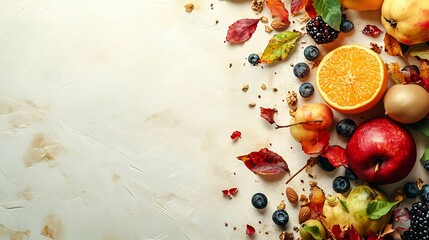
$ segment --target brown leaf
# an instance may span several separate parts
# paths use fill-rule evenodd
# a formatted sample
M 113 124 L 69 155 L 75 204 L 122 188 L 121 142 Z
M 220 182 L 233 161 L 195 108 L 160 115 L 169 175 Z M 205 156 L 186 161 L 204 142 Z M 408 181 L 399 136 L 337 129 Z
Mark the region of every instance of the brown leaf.
M 250 39 L 253 34 L 256 30 L 257 24 L 259 23 L 260 19 L 240 19 L 235 22 L 231 25 L 229 26 L 226 38 L 226 41 L 230 43 L 242 43 Z
M 387 235 L 391 233 L 395 232 L 395 229 L 394 229 L 392 224 L 387 224 L 384 228 L 382 233 L 380 235 L 381 239 L 382 238 Z
M 264 148 L 256 152 L 252 152 L 246 155 L 236 157 L 245 163 L 246 167 L 256 174 L 263 175 L 275 175 L 282 174 L 286 172 L 288 173 L 290 172 L 287 164 L 281 156 L 274 152 L 273 152 L 266 148 Z
M 387 33 L 385 33 L 384 38 L 384 42 L 385 46 L 384 48 L 387 53 L 392 56 L 401 56 L 405 59 L 403 55 L 402 50 L 398 41 L 393 37 Z
M 267 7 L 270 9 L 272 16 L 273 17 L 279 17 L 284 23 L 289 24 L 290 24 L 289 18 L 289 14 L 285 7 L 283 2 L 280 0 L 266 0 Z
M 271 124 L 275 123 L 274 116 L 276 112 L 277 114 L 277 109 L 273 108 L 266 108 L 260 107 L 260 116 L 266 120 Z
M 401 68 L 399 63 L 398 62 L 395 62 L 387 64 L 387 66 L 389 77 L 395 84 L 404 84 L 405 82 L 405 78 L 401 71 Z

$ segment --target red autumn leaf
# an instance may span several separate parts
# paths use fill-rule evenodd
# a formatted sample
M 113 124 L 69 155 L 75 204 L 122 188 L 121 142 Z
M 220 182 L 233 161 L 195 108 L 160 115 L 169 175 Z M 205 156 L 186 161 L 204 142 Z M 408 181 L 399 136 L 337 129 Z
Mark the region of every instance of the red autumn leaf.
M 292 0 L 290 5 L 291 11 L 292 14 L 296 14 L 306 6 L 307 2 L 307 0 Z
M 307 0 L 307 5 L 306 3 L 305 9 L 307 13 L 311 18 L 315 18 L 318 15 L 315 9 L 313 4 L 313 0 Z
M 351 240 L 361 240 L 361 238 L 359 234 L 353 227 L 352 225 L 349 231 L 350 239 Z
M 289 18 L 289 14 L 285 7 L 283 2 L 280 0 L 266 0 L 266 4 L 269 9 L 270 9 L 272 16 L 273 17 L 278 17 L 286 24 L 290 24 Z
M 253 235 L 255 232 L 255 228 L 254 227 L 250 225 L 246 225 L 246 234 L 249 235 Z
M 245 163 L 246 167 L 256 174 L 263 175 L 273 175 L 282 174 L 286 172 L 289 173 L 289 169 L 287 164 L 281 156 L 274 152 L 273 152 L 266 148 L 264 148 L 256 152 L 252 152 L 246 155 L 236 157 Z
M 232 199 L 232 195 L 233 196 L 238 192 L 238 188 L 230 188 L 232 189 L 228 189 L 222 190 L 222 192 L 224 195 L 225 196 L 229 198 L 230 199 Z
M 241 132 L 239 131 L 235 131 L 230 135 L 232 136 L 230 136 L 232 140 L 238 140 L 236 139 L 241 138 Z
M 273 108 L 266 108 L 260 107 L 260 116 L 266 120 L 271 124 L 275 123 L 274 116 L 276 112 L 277 114 L 277 109 Z
M 302 150 L 307 154 L 316 154 L 321 152 L 325 147 L 329 145 L 330 134 L 328 130 L 324 130 L 319 132 L 319 134 L 316 138 L 310 139 L 304 139 L 300 141 L 300 142 L 302 146 Z
M 380 29 L 375 25 L 368 25 L 370 24 L 366 25 L 362 31 L 363 34 L 368 35 L 374 37 L 376 37 L 383 31 Z
M 344 148 L 343 147 L 336 145 L 332 145 L 334 146 L 327 146 L 322 154 L 322 157 L 324 157 L 328 159 L 328 160 L 331 164 L 332 165 L 337 168 L 340 166 L 348 167 L 346 152 Z
M 242 43 L 250 39 L 254 32 L 256 31 L 257 25 L 259 23 L 260 19 L 240 19 L 242 20 L 238 20 L 231 25 L 229 27 L 226 38 L 226 41 L 230 43 Z

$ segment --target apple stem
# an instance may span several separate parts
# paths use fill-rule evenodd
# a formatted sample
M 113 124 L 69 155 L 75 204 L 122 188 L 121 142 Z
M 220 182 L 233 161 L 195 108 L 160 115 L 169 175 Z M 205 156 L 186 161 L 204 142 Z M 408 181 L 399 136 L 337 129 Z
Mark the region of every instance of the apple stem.
M 380 162 L 377 162 L 377 163 L 375 167 L 375 172 L 377 172 L 379 170 Z
M 287 184 L 296 176 L 305 169 L 308 165 L 308 163 L 306 164 L 293 175 L 286 181 L 286 185 Z
M 290 126 L 300 125 L 306 123 L 310 123 L 314 122 L 314 123 L 318 122 L 322 122 L 322 120 L 312 120 L 308 121 L 305 121 L 291 124 L 287 125 L 279 125 L 275 123 L 274 122 L 275 126 L 275 129 L 283 128 L 292 127 Z

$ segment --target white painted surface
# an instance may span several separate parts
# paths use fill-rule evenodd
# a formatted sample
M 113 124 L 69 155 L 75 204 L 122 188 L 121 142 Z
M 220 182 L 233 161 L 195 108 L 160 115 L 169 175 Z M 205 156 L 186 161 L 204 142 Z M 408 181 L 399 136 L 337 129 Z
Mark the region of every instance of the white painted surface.
M 259 117 L 258 106 L 277 107 L 279 122 L 289 122 L 285 99 L 287 91 L 296 91 L 301 82 L 293 76 L 290 64 L 303 60 L 302 49 L 311 41 L 305 35 L 290 60 L 273 66 L 253 67 L 245 59 L 251 52 L 262 52 L 271 35 L 266 33 L 261 22 L 252 39 L 240 46 L 232 46 L 224 42 L 228 26 L 240 18 L 270 16 L 268 9 L 255 16 L 246 1 L 194 1 L 196 8 L 191 14 L 184 11 L 185 0 L 74 0 L 0 0 L 0 132 L 0 239 L 20 240 L 24 239 L 87 240 L 178 239 L 246 239 L 245 224 L 253 225 L 258 232 L 252 239 L 277 239 L 280 231 L 270 220 L 272 212 L 283 197 L 287 175 L 280 179 L 265 180 L 251 173 L 236 157 L 267 146 L 285 158 L 294 173 L 308 160 L 286 129 L 276 130 Z M 373 13 L 350 13 L 349 17 L 355 22 L 356 31 L 336 43 L 361 43 L 368 46 L 370 41 L 382 43 L 382 37 L 372 39 L 359 33 L 366 23 L 372 22 L 381 27 Z M 250 196 L 259 191 L 268 195 L 270 203 L 265 212 L 258 212 L 250 205 Z M 330 194 L 332 177 L 341 174 L 342 170 L 327 174 L 316 167 L 313 172 L 321 186 Z M 308 195 L 308 177 L 303 173 L 290 184 L 300 193 Z M 287 209 L 292 217 L 286 231 L 297 225 L 297 208 L 288 204 Z M 238 186 L 239 193 L 231 200 L 222 197 L 221 190 Z M 429 181 L 420 165 L 416 165 L 408 181 L 418 176 Z M 359 122 L 383 111 L 381 105 L 373 112 L 353 117 Z M 229 137 L 234 130 L 242 131 L 242 138 L 233 143 Z M 240 90 L 245 82 L 251 86 L 246 94 Z M 333 134 L 331 143 L 345 145 Z M 253 110 L 247 106 L 250 102 L 258 104 Z M 268 90 L 260 90 L 261 83 L 267 84 Z M 337 45 L 323 47 L 324 53 Z M 280 89 L 276 94 L 270 90 L 274 87 Z M 344 117 L 336 112 L 336 121 Z M 298 22 L 290 28 L 300 29 Z M 315 70 L 308 79 L 313 82 Z M 317 95 L 310 101 L 321 100 Z

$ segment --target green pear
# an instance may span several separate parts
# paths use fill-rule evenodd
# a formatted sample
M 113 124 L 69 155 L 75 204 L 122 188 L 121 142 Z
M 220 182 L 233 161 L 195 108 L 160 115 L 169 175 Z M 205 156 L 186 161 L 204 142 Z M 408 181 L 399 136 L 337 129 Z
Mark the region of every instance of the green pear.
M 299 231 L 300 236 L 302 240 L 319 240 L 326 239 L 326 231 L 323 225 L 320 221 L 312 219 L 310 219 L 301 224 L 301 227 Z

